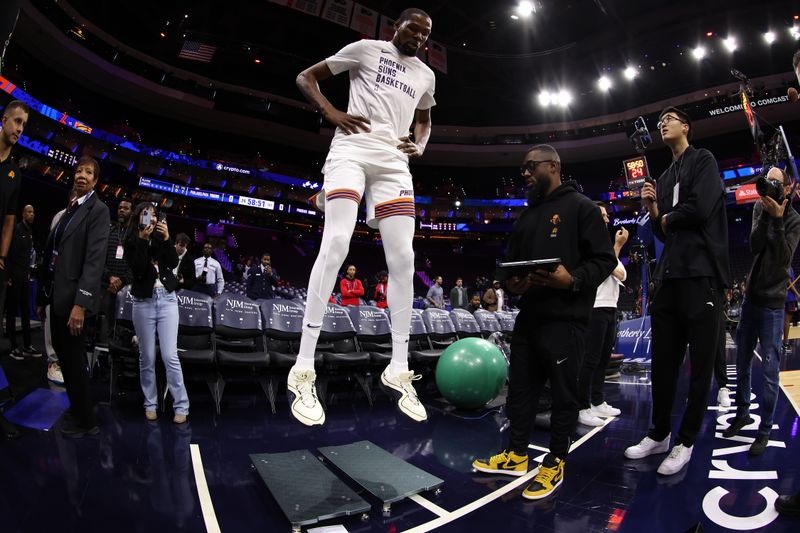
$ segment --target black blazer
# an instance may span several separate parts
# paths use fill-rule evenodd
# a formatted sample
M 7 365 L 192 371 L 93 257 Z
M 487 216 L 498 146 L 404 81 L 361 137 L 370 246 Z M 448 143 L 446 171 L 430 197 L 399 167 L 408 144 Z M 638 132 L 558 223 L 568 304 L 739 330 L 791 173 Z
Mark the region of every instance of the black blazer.
M 272 275 L 268 275 L 262 272 L 261 264 L 250 268 L 248 276 L 246 290 L 246 295 L 252 299 L 270 299 L 274 298 L 274 292 L 272 288 L 272 284 L 277 284 L 278 278 L 274 270 Z
M 73 305 L 80 305 L 88 313 L 93 313 L 97 310 L 102 272 L 104 268 L 110 221 L 109 209 L 98 197 L 97 192 L 93 194 L 78 208 L 64 230 L 57 250 L 58 254 L 54 271 L 50 272 L 54 233 L 58 226 L 49 235 L 45 246 L 44 261 L 40 277 L 41 281 L 37 300 L 39 305 L 51 304 L 51 313 L 63 317 L 69 316 Z
M 190 289 L 196 284 L 196 275 L 194 262 L 195 258 L 187 251 L 178 269 L 178 277 L 183 277 L 183 282 L 178 282 L 177 290 L 186 289 Z
M 149 240 L 140 239 L 135 232 L 131 238 L 126 239 L 124 256 L 130 266 L 133 276 L 130 292 L 134 297 L 143 298 L 151 298 L 157 275 L 167 291 L 172 293 L 177 287 L 178 283 L 172 271 L 178 265 L 178 256 L 173 243 L 170 239 L 164 241 L 157 235 Z M 153 264 L 154 260 L 158 262 L 158 275 Z

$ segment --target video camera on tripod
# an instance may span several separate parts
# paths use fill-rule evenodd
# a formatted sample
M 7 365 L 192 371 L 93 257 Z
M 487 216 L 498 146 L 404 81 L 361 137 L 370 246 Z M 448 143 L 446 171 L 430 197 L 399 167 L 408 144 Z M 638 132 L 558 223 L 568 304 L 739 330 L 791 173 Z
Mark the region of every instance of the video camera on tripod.
M 793 196 L 798 181 L 798 170 L 787 139 L 783 126 L 776 127 L 764 121 L 770 127 L 775 130 L 773 135 L 766 141 L 757 115 L 750 104 L 753 91 L 747 76 L 736 69 L 731 69 L 731 75 L 740 81 L 738 94 L 750 131 L 756 145 L 762 164 L 762 172 L 753 180 L 747 183 L 755 183 L 758 194 L 762 197 L 769 197 L 780 204 L 785 200 L 784 185 L 780 180 L 772 179 L 767 176 L 769 171 L 772 167 L 778 167 L 782 163 L 792 182 L 791 190 L 789 197 Z

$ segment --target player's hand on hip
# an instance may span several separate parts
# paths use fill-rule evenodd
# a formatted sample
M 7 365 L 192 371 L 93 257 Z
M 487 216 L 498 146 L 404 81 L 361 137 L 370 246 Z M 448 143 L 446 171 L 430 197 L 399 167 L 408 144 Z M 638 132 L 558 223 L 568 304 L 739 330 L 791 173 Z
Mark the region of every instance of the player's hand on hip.
M 332 109 L 323 113 L 325 119 L 334 125 L 340 128 L 347 134 L 355 134 L 363 132 L 370 132 L 370 122 L 367 118 L 355 115 L 350 115 L 336 109 Z
M 396 147 L 402 152 L 410 157 L 420 157 L 423 153 L 423 149 L 417 144 L 411 141 L 409 136 L 405 136 L 400 139 L 401 143 Z

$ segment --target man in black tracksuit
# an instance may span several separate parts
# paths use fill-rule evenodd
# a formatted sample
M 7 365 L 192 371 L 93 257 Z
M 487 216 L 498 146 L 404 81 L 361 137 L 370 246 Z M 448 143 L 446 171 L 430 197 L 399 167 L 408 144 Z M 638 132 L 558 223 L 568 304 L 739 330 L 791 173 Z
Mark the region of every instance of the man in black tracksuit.
M 656 288 L 651 303 L 653 428 L 640 443 L 625 450 L 625 457 L 639 459 L 653 454 L 664 453 L 670 449 L 671 415 L 680 371 L 688 344 L 691 364 L 691 374 L 687 406 L 673 449 L 658 469 L 659 474 L 672 475 L 681 470 L 690 460 L 694 442 L 705 414 L 719 337 L 724 288 L 728 286 L 730 277 L 727 224 L 724 189 L 716 160 L 708 150 L 694 148 L 687 142 L 692 121 L 684 111 L 669 107 L 661 113 L 658 126 L 665 144 L 673 151 L 673 163 L 660 177 L 656 187 L 647 183 L 642 190 L 643 203 L 649 213 L 654 233 L 665 245 L 655 273 Z
M 563 481 L 564 463 L 578 416 L 578 377 L 582 361 L 584 333 L 593 307 L 597 286 L 611 274 L 617 263 L 608 232 L 595 203 L 577 191 L 572 180 L 561 184 L 561 165 L 557 152 L 549 145 L 537 145 L 527 153 L 522 171 L 529 188 L 528 207 L 515 223 L 508 245 L 507 262 L 560 257 L 560 265 L 552 272 L 537 270 L 522 278 L 514 276 L 507 279 L 508 290 L 522 295 L 511 346 L 510 377 L 507 414 L 510 421 L 509 444 L 505 451 L 488 459 L 478 459 L 472 464 L 478 471 L 522 476 L 527 472 L 527 451 L 540 393 L 545 383 L 549 379 L 553 399 L 550 452 L 543 461 L 538 474 L 522 494 L 524 498 L 535 500 L 549 496 Z

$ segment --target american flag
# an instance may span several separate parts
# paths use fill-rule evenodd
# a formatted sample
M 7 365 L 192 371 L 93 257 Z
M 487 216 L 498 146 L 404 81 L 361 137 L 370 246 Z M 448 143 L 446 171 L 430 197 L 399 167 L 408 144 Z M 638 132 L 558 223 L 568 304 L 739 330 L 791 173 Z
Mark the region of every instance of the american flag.
M 190 60 L 209 63 L 213 57 L 216 50 L 216 46 L 211 45 L 195 41 L 185 40 L 178 57 Z

